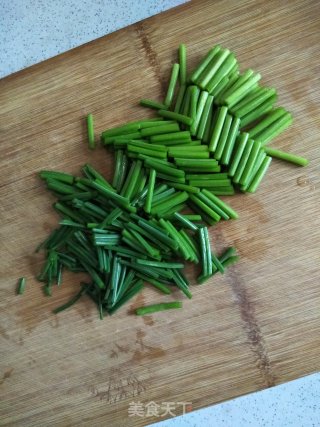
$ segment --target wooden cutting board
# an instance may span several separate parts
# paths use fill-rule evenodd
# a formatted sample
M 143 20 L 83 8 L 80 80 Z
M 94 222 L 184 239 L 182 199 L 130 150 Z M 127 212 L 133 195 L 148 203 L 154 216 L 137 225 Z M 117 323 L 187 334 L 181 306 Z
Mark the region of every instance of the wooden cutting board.
M 102 38 L 1 80 L 0 85 L 1 189 L 1 279 L 0 360 L 1 426 L 142 426 L 169 416 L 129 416 L 128 409 L 140 401 L 144 405 L 152 401 L 162 406 L 160 414 L 170 401 L 172 413 L 180 414 L 183 406 L 177 402 L 189 402 L 187 410 L 195 409 L 284 382 L 320 370 L 320 320 L 320 176 L 319 161 L 320 107 L 319 78 L 320 10 L 318 1 L 303 0 L 285 1 L 217 1 L 204 0 L 192 2 Z M 88 112 L 94 113 L 97 132 L 126 121 L 145 117 L 151 114 L 136 105 L 141 96 L 162 100 L 172 61 L 176 61 L 176 49 L 181 41 L 188 45 L 188 65 L 191 69 L 213 44 L 220 43 L 235 52 L 243 68 L 251 67 L 262 73 L 264 85 L 276 86 L 279 92 L 279 103 L 293 112 L 296 121 L 273 145 L 308 157 L 311 165 L 304 169 L 274 161 L 257 194 L 226 198 L 240 214 L 239 220 L 221 224 L 211 230 L 212 246 L 219 252 L 229 245 L 236 245 L 241 256 L 241 262 L 225 274 L 202 286 L 192 286 L 193 300 L 184 302 L 184 309 L 140 318 L 132 314 L 134 308 L 140 305 L 179 298 L 179 293 L 165 298 L 152 289 L 147 289 L 113 317 L 100 321 L 94 306 L 85 296 L 74 308 L 54 316 L 51 310 L 76 292 L 81 276 L 66 275 L 62 289 L 54 289 L 53 298 L 45 297 L 34 277 L 41 265 L 41 256 L 34 255 L 34 248 L 58 222 L 51 206 L 53 199 L 36 176 L 40 169 L 55 169 L 76 173 L 85 162 L 89 162 L 110 177 L 113 170 L 113 157 L 101 148 L 91 153 L 87 148 L 84 118 Z M 27 276 L 27 288 L 24 296 L 15 296 L 15 282 L 22 275 Z

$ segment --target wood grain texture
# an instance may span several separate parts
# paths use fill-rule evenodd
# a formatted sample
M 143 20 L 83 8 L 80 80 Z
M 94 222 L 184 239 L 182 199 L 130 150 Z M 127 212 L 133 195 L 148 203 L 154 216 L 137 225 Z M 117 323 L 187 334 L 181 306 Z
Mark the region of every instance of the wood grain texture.
M 160 418 L 128 417 L 128 404 L 133 401 L 177 402 L 190 401 L 194 409 L 277 384 L 320 370 L 320 268 L 320 174 L 319 161 L 320 105 L 319 76 L 320 10 L 318 1 L 305 0 L 281 1 L 228 0 L 222 1 L 201 0 L 193 2 L 137 24 L 8 77 L 0 81 L 1 198 L 0 375 L 1 410 L 0 425 L 16 426 L 143 426 Z M 89 153 L 86 142 L 84 116 L 90 112 L 94 113 L 97 133 L 111 126 L 148 115 L 136 105 L 141 96 L 161 99 L 178 44 L 183 41 L 188 45 L 188 66 L 193 67 L 212 44 L 219 43 L 234 50 L 243 68 L 251 67 L 262 73 L 264 84 L 274 86 L 279 90 L 279 102 L 294 113 L 295 123 L 273 145 L 309 157 L 311 166 L 302 169 L 274 161 L 267 176 L 257 194 L 226 198 L 240 214 L 240 220 L 221 224 L 211 230 L 213 246 L 218 250 L 234 243 L 241 255 L 241 262 L 227 273 L 204 286 L 193 286 L 193 301 L 185 301 L 183 310 L 138 318 L 131 314 L 136 306 L 163 300 L 162 296 L 150 288 L 113 317 L 100 321 L 92 303 L 84 297 L 74 308 L 55 316 L 50 311 L 75 292 L 82 277 L 67 275 L 61 289 L 56 289 L 52 298 L 44 297 L 34 277 L 40 266 L 41 256 L 34 255 L 33 250 L 57 222 L 51 206 L 53 201 L 35 175 L 38 170 L 51 168 L 76 173 L 87 160 L 110 177 L 113 169 L 113 158 L 101 148 Z M 24 296 L 15 296 L 16 279 L 23 275 L 27 276 L 27 288 Z

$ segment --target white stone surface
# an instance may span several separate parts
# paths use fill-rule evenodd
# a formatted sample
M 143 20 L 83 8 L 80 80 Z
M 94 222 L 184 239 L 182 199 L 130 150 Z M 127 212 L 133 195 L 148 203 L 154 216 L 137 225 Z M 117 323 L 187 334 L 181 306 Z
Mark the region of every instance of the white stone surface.
M 0 0 L 0 78 L 100 37 L 153 15 L 186 2 L 185 0 L 61 0 Z
M 244 396 L 213 406 L 192 412 L 181 416 L 157 423 L 151 425 L 154 427 L 320 427 L 320 373 L 318 373 L 271 388 Z

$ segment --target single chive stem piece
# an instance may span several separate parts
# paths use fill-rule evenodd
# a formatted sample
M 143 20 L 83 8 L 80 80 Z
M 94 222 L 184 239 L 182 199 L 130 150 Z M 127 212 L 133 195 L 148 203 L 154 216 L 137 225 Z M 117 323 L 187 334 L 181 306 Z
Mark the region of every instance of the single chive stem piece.
M 192 222 L 189 219 L 182 215 L 176 212 L 173 216 L 174 220 L 175 219 L 185 228 L 191 229 L 193 231 L 197 231 L 198 229 L 198 227 Z
M 182 308 L 182 302 L 180 301 L 174 301 L 172 302 L 162 303 L 141 307 L 137 308 L 136 310 L 136 314 L 139 315 L 145 315 L 149 314 L 170 309 L 175 309 Z
M 82 286 L 81 290 L 73 297 L 67 302 L 64 304 L 54 309 L 53 312 L 54 313 L 56 314 L 70 307 L 74 304 L 79 300 L 86 290 L 87 288 L 86 286 Z
M 193 122 L 190 128 L 190 131 L 191 135 L 195 136 L 197 132 L 201 119 L 209 94 L 207 91 L 201 91 L 199 101 L 196 107 L 194 114 L 191 108 L 191 114 L 191 115 L 193 119 Z M 191 106 L 192 108 L 192 95 L 191 97 Z
M 191 87 L 191 91 L 190 108 L 190 112 L 189 114 L 193 121 L 192 126 L 194 125 L 195 119 L 197 114 L 199 95 L 200 95 L 200 91 L 198 87 L 194 85 L 192 86 Z M 190 132 L 192 135 L 196 134 L 192 132 L 192 128 L 191 126 Z
M 240 119 L 234 117 L 227 137 L 227 138 L 223 151 L 220 163 L 224 165 L 228 165 L 230 161 L 233 151 L 236 139 L 239 129 L 240 123 Z
M 169 107 L 163 103 L 158 102 L 153 100 L 147 99 L 141 99 L 140 101 L 140 105 L 144 107 L 145 107 L 157 110 L 162 109 L 166 109 Z
M 151 136 L 150 139 L 151 144 L 152 142 L 151 148 L 153 148 L 153 143 L 163 144 L 167 141 L 182 141 L 182 140 L 186 142 L 191 141 L 191 136 L 189 131 L 179 131 L 179 132 L 164 134 Z
M 177 121 L 178 122 L 182 123 L 188 126 L 191 126 L 193 121 L 193 119 L 187 115 L 176 113 L 172 111 L 163 110 L 159 110 L 158 113 L 162 117 Z
M 150 127 L 141 129 L 141 137 L 145 138 L 146 137 L 151 137 L 151 136 L 163 134 L 180 131 L 179 125 L 176 123 L 168 123 L 164 121 L 161 126 Z M 159 115 L 160 113 L 161 112 L 165 112 L 167 111 L 165 110 L 159 110 Z M 171 112 L 166 112 L 168 113 L 170 113 Z
M 185 115 L 189 115 L 190 110 L 191 92 L 191 86 L 188 86 L 186 89 L 182 104 L 180 110 L 180 114 Z
M 202 112 L 201 117 L 199 124 L 197 128 L 197 132 L 196 134 L 197 138 L 201 140 L 204 139 L 205 132 L 208 121 L 210 121 L 211 116 L 212 112 L 212 107 L 214 98 L 212 95 L 208 95 L 207 99 L 206 100 L 205 105 Z M 204 140 L 204 142 L 208 142 L 206 141 Z
M 25 277 L 21 277 L 18 282 L 17 290 L 17 294 L 21 295 L 22 294 L 24 293 L 26 284 L 26 279 Z
M 179 113 L 181 113 L 181 108 L 185 94 L 186 90 L 186 85 L 184 84 L 182 84 L 179 89 L 178 94 L 177 96 L 175 105 L 174 112 Z M 180 69 L 181 71 L 181 68 Z
M 210 152 L 214 152 L 216 150 L 217 146 L 223 127 L 224 122 L 228 111 L 227 107 L 224 106 L 219 108 L 214 126 L 212 132 L 211 137 L 209 143 L 209 150 Z
M 171 269 L 177 268 L 180 269 L 184 268 L 184 264 L 180 263 L 170 262 L 166 262 L 141 259 L 137 259 L 134 261 L 138 263 L 138 264 L 147 266 L 160 268 Z
M 150 169 L 149 179 L 148 184 L 148 190 L 145 202 L 144 209 L 146 213 L 150 213 L 151 212 L 154 189 L 156 177 L 156 170 L 154 169 Z
M 89 147 L 90 149 L 94 149 L 95 147 L 94 126 L 93 114 L 92 116 L 91 112 L 87 117 L 87 123 L 88 139 Z
M 272 160 L 272 157 L 267 156 L 263 161 L 259 169 L 253 179 L 250 185 L 247 190 L 248 192 L 253 193 L 256 191 L 262 179 L 266 173 L 269 166 Z
M 216 149 L 214 153 L 214 158 L 218 160 L 220 160 L 222 156 L 227 140 L 232 122 L 233 119 L 231 115 L 227 114 L 225 118 L 225 120 L 223 126 L 218 142 Z
M 279 150 L 273 149 L 275 148 L 265 147 L 264 149 L 266 154 L 274 158 L 276 158 L 282 160 L 301 166 L 307 166 L 309 162 L 308 159 Z
M 186 45 L 184 44 L 180 44 L 179 47 L 179 63 L 180 67 L 179 71 L 180 85 L 184 85 L 186 84 L 187 76 L 186 54 Z
M 241 133 L 238 138 L 236 142 L 237 144 L 234 151 L 234 155 L 231 163 L 229 168 L 229 172 L 228 172 L 230 177 L 233 177 L 236 171 L 238 166 L 244 150 L 248 140 L 249 134 L 247 133 Z
M 175 89 L 179 74 L 179 70 L 180 68 L 179 64 L 175 63 L 176 64 L 173 64 L 171 75 L 167 92 L 164 102 L 165 105 L 169 108 L 171 105 L 173 100 Z

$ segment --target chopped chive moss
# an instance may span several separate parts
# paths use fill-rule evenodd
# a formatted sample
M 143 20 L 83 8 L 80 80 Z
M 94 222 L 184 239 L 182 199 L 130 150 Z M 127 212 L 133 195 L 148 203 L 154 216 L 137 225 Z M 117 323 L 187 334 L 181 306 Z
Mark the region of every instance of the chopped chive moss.
M 90 150 L 95 148 L 95 141 L 94 130 L 94 126 L 93 115 L 90 113 L 87 117 L 87 122 L 88 140 Z
M 161 303 L 142 307 L 137 308 L 135 312 L 136 312 L 137 315 L 145 315 L 150 314 L 161 311 L 172 309 L 182 308 L 182 302 L 178 301 L 174 301 L 174 302 Z
M 84 293 L 95 302 L 100 318 L 115 312 L 144 288 L 143 281 L 168 295 L 175 289 L 191 298 L 189 283 L 182 271 L 186 261 L 201 265 L 202 270 L 196 282 L 202 283 L 238 260 L 234 248 L 230 248 L 218 258 L 211 250 L 208 228 L 204 225 L 214 225 L 221 220 L 235 219 L 239 216 L 229 205 L 220 199 L 219 195 L 232 195 L 237 191 L 256 192 L 273 156 L 300 165 L 307 165 L 307 159 L 264 147 L 292 122 L 291 114 L 281 107 L 273 108 L 278 95 L 275 90 L 257 84 L 261 76 L 250 69 L 241 74 L 234 54 L 219 46 L 212 48 L 187 80 L 186 61 L 186 48 L 183 44 L 179 46 L 179 65 L 174 63 L 164 103 L 142 98 L 140 104 L 155 110 L 160 117 L 133 121 L 102 132 L 101 144 L 114 151 L 115 165 L 112 183 L 89 164 L 82 167 L 83 176 L 77 177 L 61 172 L 41 171 L 40 176 L 59 201 L 53 205 L 61 216 L 60 225 L 40 246 L 46 253 L 45 261 L 38 278 L 44 284 L 43 291 L 51 296 L 55 285 L 61 285 L 63 271 L 88 273 L 92 283 L 82 284 L 81 291 L 67 303 L 54 311 L 58 312 L 69 307 Z M 94 146 L 93 120 L 91 115 L 87 116 L 89 146 Z M 150 312 L 149 306 L 137 309 L 142 315 Z M 178 78 L 180 88 L 174 101 Z M 191 213 L 184 213 L 187 206 Z
M 18 282 L 17 290 L 17 294 L 21 294 L 20 295 L 24 293 L 26 284 L 26 279 L 25 277 L 21 277 Z
M 171 75 L 167 92 L 164 102 L 164 104 L 168 107 L 170 107 L 172 103 L 174 95 L 175 89 L 179 74 L 179 70 L 180 68 L 179 64 L 175 63 L 176 64 L 173 64 Z
M 163 103 L 160 103 L 156 101 L 147 99 L 141 99 L 140 101 L 140 105 L 145 107 L 157 110 L 160 109 L 165 109 L 169 107 Z

